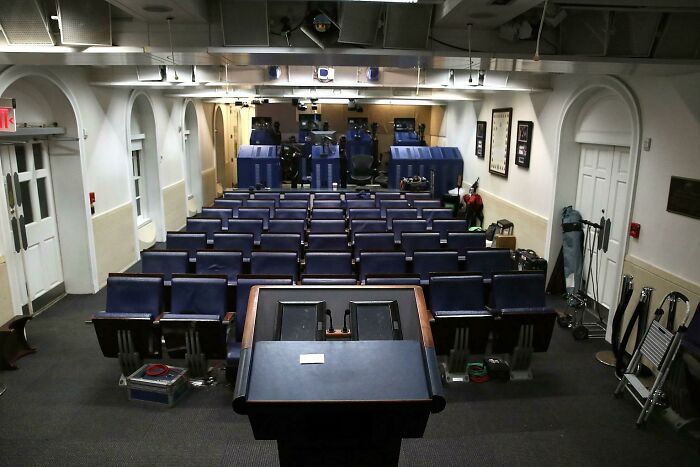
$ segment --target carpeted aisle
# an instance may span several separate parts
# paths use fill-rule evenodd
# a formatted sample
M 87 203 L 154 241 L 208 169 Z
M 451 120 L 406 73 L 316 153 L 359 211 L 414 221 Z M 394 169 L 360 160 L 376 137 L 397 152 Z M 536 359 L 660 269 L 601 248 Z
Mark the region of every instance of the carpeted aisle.
M 125 389 L 117 387 L 118 363 L 102 357 L 91 325 L 83 323 L 104 306 L 104 291 L 92 296 L 68 296 L 28 324 L 29 339 L 40 351 L 19 361 L 20 371 L 0 373 L 0 379 L 9 387 L 0 400 L 0 466 L 48 465 L 170 465 L 207 466 L 214 465 L 257 466 L 278 465 L 275 442 L 254 440 L 246 417 L 236 415 L 231 408 L 231 389 L 224 384 L 191 392 L 175 409 L 164 409 L 128 402 Z M 447 388 L 448 407 L 442 413 L 431 416 L 424 439 L 404 440 L 400 465 L 421 466 L 519 465 L 524 466 L 700 466 L 700 448 L 671 431 L 662 421 L 653 418 L 644 430 L 634 428 L 638 408 L 628 397 L 618 401 L 611 396 L 616 382 L 611 369 L 596 362 L 593 354 L 605 345 L 600 341 L 575 342 L 569 333 L 557 328 L 549 353 L 535 356 L 533 381 L 521 382 L 454 385 Z

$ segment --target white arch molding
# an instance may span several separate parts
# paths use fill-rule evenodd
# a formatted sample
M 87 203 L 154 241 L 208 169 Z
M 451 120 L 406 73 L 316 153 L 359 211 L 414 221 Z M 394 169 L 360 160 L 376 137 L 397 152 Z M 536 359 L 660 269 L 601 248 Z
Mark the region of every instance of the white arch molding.
M 134 235 L 136 251 L 143 250 L 139 235 L 141 230 L 145 240 L 148 244 L 151 227 L 147 226 L 144 232 L 138 225 L 134 189 L 131 176 L 132 172 L 130 147 L 131 139 L 131 125 L 135 102 L 141 97 L 147 101 L 149 113 L 143 117 L 152 123 L 153 135 L 145 137 L 153 144 L 153 152 L 150 159 L 146 158 L 146 163 L 151 165 L 147 168 L 149 205 L 149 215 L 155 235 L 155 241 L 165 241 L 165 227 L 161 183 L 159 145 L 158 133 L 153 102 L 149 94 L 141 90 L 132 90 L 126 109 L 125 120 L 125 133 L 127 153 L 124 159 L 129 176 L 126 178 L 127 188 L 132 201 L 132 210 L 135 229 Z
M 629 159 L 629 187 L 625 204 L 626 215 L 624 219 L 619 219 L 625 226 L 629 225 L 633 207 L 634 194 L 636 190 L 637 176 L 641 145 L 641 112 L 634 94 L 624 82 L 614 76 L 599 76 L 586 81 L 574 91 L 565 104 L 558 123 L 556 145 L 554 194 L 550 208 L 550 217 L 546 245 L 549 261 L 552 266 L 555 262 L 562 244 L 561 220 L 561 211 L 566 205 L 571 204 L 570 190 L 572 185 L 575 192 L 578 179 L 579 157 L 579 147 L 575 140 L 577 125 L 580 114 L 591 98 L 595 98 L 602 91 L 613 95 L 624 104 L 630 118 Z M 623 235 L 621 266 L 622 268 L 628 249 L 628 235 Z M 610 340 L 612 319 L 608 320 L 607 338 Z M 619 282 L 612 296 L 617 297 L 619 293 Z
M 216 178 L 217 196 L 220 196 L 223 191 L 226 187 L 226 152 L 227 140 L 226 136 L 227 126 L 227 117 L 224 111 L 225 107 L 217 104 L 214 108 L 213 123 L 214 163 Z M 219 121 L 219 114 L 221 117 Z
M 188 215 L 192 215 L 201 210 L 203 204 L 202 179 L 201 148 L 199 126 L 199 119 L 194 99 L 186 98 L 183 103 L 182 122 L 183 134 L 183 169 L 185 176 Z M 185 131 L 190 132 L 187 137 Z
M 56 75 L 50 71 L 28 66 L 16 65 L 0 72 L 0 95 L 4 94 L 14 83 L 26 78 L 34 78 L 47 81 L 58 91 L 67 102 L 72 112 L 77 135 L 67 135 L 76 137 L 79 169 L 78 173 L 73 172 L 74 176 L 79 176 L 82 190 L 71 197 L 70 202 L 73 206 L 72 214 L 70 221 L 74 223 L 75 231 L 82 239 L 72 241 L 85 241 L 80 247 L 88 249 L 84 261 L 66 262 L 65 256 L 71 252 L 66 252 L 62 244 L 63 256 L 64 281 L 67 293 L 76 293 L 81 294 L 98 292 L 99 286 L 93 228 L 89 202 L 86 189 L 87 185 L 87 167 L 83 119 L 75 96 L 67 85 Z M 18 267 L 16 255 L 9 254 L 14 248 L 10 232 L 7 228 L 0 228 L 0 238 L 7 261 L 13 310 L 15 314 L 21 313 L 21 300 L 19 290 L 23 285 L 18 283 L 15 275 L 10 273 L 9 269 Z M 6 209 L 0 209 L 0 220 L 5 227 L 9 225 L 9 216 Z M 5 190 L 0 190 L 0 203 L 6 206 L 7 201 Z M 66 213 L 57 206 L 57 219 Z M 54 181 L 54 192 L 56 192 L 56 184 L 62 181 L 57 176 Z

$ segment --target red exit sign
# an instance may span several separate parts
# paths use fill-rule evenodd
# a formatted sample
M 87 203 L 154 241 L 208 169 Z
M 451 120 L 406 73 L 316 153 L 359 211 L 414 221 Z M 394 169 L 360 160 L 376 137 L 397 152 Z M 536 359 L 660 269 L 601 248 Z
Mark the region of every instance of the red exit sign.
M 16 128 L 15 111 L 16 104 L 14 99 L 4 98 L 0 98 L 0 132 L 16 132 Z

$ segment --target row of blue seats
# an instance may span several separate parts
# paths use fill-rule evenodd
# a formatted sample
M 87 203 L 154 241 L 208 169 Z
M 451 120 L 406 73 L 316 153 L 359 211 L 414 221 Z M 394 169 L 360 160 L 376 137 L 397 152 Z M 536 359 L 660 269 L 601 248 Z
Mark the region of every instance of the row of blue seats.
M 223 198 L 215 200 L 213 206 L 214 207 L 237 209 L 250 208 L 289 209 L 304 209 L 308 210 L 327 209 L 358 209 L 363 208 L 368 209 L 375 208 L 384 210 L 392 208 L 414 208 L 418 209 L 437 208 L 441 208 L 443 204 L 438 200 L 426 199 L 416 199 L 412 200 L 404 199 L 361 199 L 342 201 L 344 200 L 315 200 L 311 204 L 304 200 L 284 200 L 262 199 L 232 200 Z
M 250 291 L 254 285 L 292 285 L 292 278 L 278 275 L 254 275 L 238 276 L 235 313 L 229 311 L 227 281 L 223 276 L 199 276 L 179 275 L 172 278 L 168 301 L 162 276 L 113 274 L 107 280 L 107 302 L 105 311 L 95 314 L 93 321 L 102 352 L 107 357 L 122 357 L 125 352 L 137 352 L 141 358 L 161 357 L 161 332 L 170 357 L 184 357 L 185 332 L 197 333 L 198 349 L 210 358 L 226 358 L 230 376 L 234 374 L 238 362 Z M 482 275 L 449 273 L 429 275 L 428 283 L 432 291 L 429 306 L 433 316 L 432 326 L 435 345 L 439 355 L 448 352 L 453 346 L 455 334 L 465 327 L 469 329 L 469 347 L 473 353 L 483 353 L 492 335 L 493 351 L 497 353 L 512 353 L 517 346 L 528 345 L 535 351 L 546 351 L 550 341 L 556 312 L 546 307 L 544 295 L 544 275 L 540 272 L 500 272 L 493 274 L 487 308 L 484 296 L 484 279 Z M 394 285 L 410 283 L 410 276 L 372 276 L 367 284 Z M 330 282 L 311 277 L 304 284 L 326 284 L 349 283 L 336 280 Z M 526 325 L 527 333 L 521 330 Z
M 250 253 L 249 267 L 245 267 L 243 252 L 232 250 L 199 250 L 194 253 L 194 261 L 190 261 L 190 252 L 181 250 L 147 250 L 142 253 L 142 273 L 162 274 L 167 282 L 175 274 L 194 272 L 200 274 L 221 274 L 226 275 L 230 284 L 236 285 L 238 275 L 249 272 L 253 274 L 283 274 L 298 279 L 300 270 L 307 274 L 354 275 L 356 269 L 360 283 L 364 283 L 368 274 L 402 274 L 408 272 L 418 274 L 423 282 L 427 281 L 429 274 L 439 272 L 456 272 L 461 270 L 480 273 L 488 280 L 494 271 L 505 271 L 514 269 L 510 249 L 493 249 L 467 250 L 464 263 L 460 264 L 458 252 L 453 250 L 417 250 L 409 252 L 403 251 L 376 251 L 371 248 L 367 250 L 359 250 L 358 261 L 353 261 L 353 254 L 349 251 L 307 251 L 302 261 L 298 251 L 272 251 L 258 250 Z
M 446 245 L 447 249 L 457 251 L 462 261 L 468 250 L 485 248 L 485 234 L 474 232 L 446 232 L 444 245 L 443 238 L 439 232 L 385 231 L 353 233 L 350 237 L 345 233 L 311 233 L 306 237 L 301 233 L 239 232 L 224 231 L 212 233 L 210 238 L 205 232 L 168 232 L 166 236 L 166 249 L 187 250 L 193 259 L 195 251 L 211 248 L 215 250 L 237 250 L 243 252 L 245 262 L 249 259 L 251 253 L 255 247 L 265 250 L 287 250 L 296 251 L 301 257 L 302 251 L 329 251 L 353 250 L 355 261 L 359 260 L 359 252 L 363 250 L 391 251 L 399 247 L 408 253 L 410 258 L 414 250 L 437 250 Z
M 449 232 L 467 232 L 464 221 L 457 219 L 436 219 L 429 223 L 425 220 L 419 219 L 395 219 L 391 220 L 379 219 L 352 219 L 347 225 L 344 219 L 326 219 L 306 221 L 302 219 L 271 219 L 266 226 L 262 219 L 229 219 L 225 224 L 220 219 L 206 218 L 189 218 L 186 224 L 185 232 L 205 232 L 208 242 L 213 243 L 214 234 L 218 232 L 253 233 L 258 243 L 262 232 L 275 233 L 295 233 L 303 235 L 309 233 L 344 234 L 348 232 L 354 237 L 355 233 L 378 232 L 393 232 L 396 237 L 396 242 L 400 242 L 400 235 L 405 232 L 432 232 L 445 242 Z
M 204 208 L 197 218 L 219 218 L 224 222 L 232 218 L 257 218 L 264 219 L 266 223 L 271 219 L 352 219 L 364 218 L 387 219 L 401 218 L 412 219 L 426 219 L 429 223 L 436 219 L 453 219 L 453 210 L 446 208 L 441 208 L 438 203 L 426 201 L 429 205 L 413 207 L 397 205 L 384 205 L 380 207 L 332 208 L 327 207 L 314 209 L 310 211 L 302 207 L 278 208 L 263 206 L 254 207 L 250 206 L 240 207 L 231 206 L 224 200 L 215 202 L 213 207 Z
M 412 192 L 380 191 L 372 193 L 367 191 L 351 192 L 302 192 L 298 191 L 290 192 L 250 191 L 224 191 L 222 199 L 226 199 L 242 201 L 253 199 L 261 200 L 265 199 L 277 201 L 305 201 L 308 203 L 315 201 L 331 201 L 372 200 L 376 201 L 394 199 L 404 199 L 410 202 L 417 200 L 429 200 L 433 198 L 430 192 Z

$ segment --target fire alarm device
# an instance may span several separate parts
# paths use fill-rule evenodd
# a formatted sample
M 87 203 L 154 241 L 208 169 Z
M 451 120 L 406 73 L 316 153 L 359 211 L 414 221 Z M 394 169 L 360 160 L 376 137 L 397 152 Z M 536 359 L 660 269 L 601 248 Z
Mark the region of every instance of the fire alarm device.
M 640 234 L 641 225 L 639 223 L 633 222 L 630 225 L 630 229 L 629 233 L 630 237 L 637 239 L 639 238 Z

